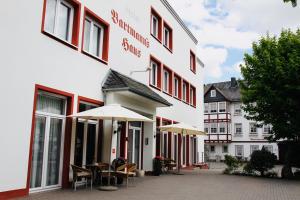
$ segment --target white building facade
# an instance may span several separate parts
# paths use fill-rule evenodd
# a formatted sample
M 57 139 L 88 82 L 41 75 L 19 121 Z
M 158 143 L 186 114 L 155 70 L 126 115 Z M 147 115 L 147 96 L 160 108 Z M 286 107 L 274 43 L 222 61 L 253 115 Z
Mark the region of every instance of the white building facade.
M 215 83 L 205 85 L 204 102 L 205 102 L 204 119 L 204 129 L 208 135 L 205 141 L 205 156 L 206 160 L 218 161 L 223 160 L 225 155 L 231 155 L 248 161 L 253 151 L 265 148 L 276 155 L 278 159 L 278 147 L 277 143 L 269 143 L 266 137 L 270 136 L 271 125 L 266 125 L 258 126 L 258 122 L 247 120 L 245 117 L 246 113 L 241 108 L 242 104 L 241 99 L 240 88 L 238 83 L 235 78 L 231 78 L 232 81 Z
M 127 1 L 61 0 L 26 1 L 10 0 L 0 7 L 2 29 L 1 33 L 1 64 L 0 85 L 2 93 L 1 102 L 2 106 L 0 144 L 2 163 L 0 170 L 0 198 L 22 196 L 34 192 L 69 187 L 72 180 L 70 164 L 82 166 L 95 162 L 107 162 L 110 154 L 112 158 L 123 157 L 136 164 L 140 170 L 151 171 L 153 157 L 160 156 L 181 160 L 182 166 L 187 166 L 203 160 L 204 140 L 200 137 L 177 136 L 170 133 L 159 133 L 156 128 L 162 124 L 184 122 L 198 127 L 203 130 L 203 65 L 196 55 L 196 39 L 166 0 L 131 0 Z M 120 122 L 113 126 L 117 134 L 113 135 L 112 149 L 109 149 L 111 126 L 110 121 L 86 121 L 68 118 L 71 114 L 107 104 L 119 104 L 152 119 L 154 123 L 128 123 Z M 183 139 L 182 157 L 178 158 L 178 142 Z

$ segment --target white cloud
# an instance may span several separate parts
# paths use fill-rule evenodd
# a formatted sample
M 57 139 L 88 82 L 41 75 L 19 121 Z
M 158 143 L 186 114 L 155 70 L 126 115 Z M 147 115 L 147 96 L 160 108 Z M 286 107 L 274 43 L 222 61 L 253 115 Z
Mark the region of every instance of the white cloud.
M 200 58 L 205 64 L 205 74 L 210 77 L 218 79 L 219 78 L 221 78 L 223 73 L 222 72 L 221 65 L 226 61 L 228 54 L 228 53 L 227 49 L 223 48 L 205 47 L 203 48 L 199 48 L 198 50 L 198 54 Z

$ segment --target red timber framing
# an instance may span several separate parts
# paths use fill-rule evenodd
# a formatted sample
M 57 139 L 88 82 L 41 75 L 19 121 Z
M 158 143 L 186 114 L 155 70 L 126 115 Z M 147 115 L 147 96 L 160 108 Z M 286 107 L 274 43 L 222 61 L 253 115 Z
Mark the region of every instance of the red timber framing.
M 97 160 L 99 163 L 102 159 L 102 155 L 101 153 L 102 147 L 102 143 L 104 131 L 103 128 L 103 120 L 99 120 L 98 125 L 98 143 L 97 156 Z M 80 102 L 84 102 L 89 103 L 96 105 L 98 105 L 100 107 L 104 105 L 104 102 L 102 101 L 96 100 L 89 98 L 84 97 L 82 96 L 78 96 L 77 107 L 77 112 L 79 112 L 79 110 Z
M 152 7 L 151 8 L 150 24 L 150 33 L 158 42 L 162 43 L 162 18 L 156 10 Z M 152 28 L 153 24 L 152 21 L 153 15 L 158 21 L 158 33 L 157 38 L 153 33 L 153 26 Z
M 71 43 L 59 38 L 56 36 L 50 33 L 45 30 L 45 20 L 47 9 L 46 11 L 47 0 L 44 0 L 43 6 L 42 19 L 41 32 L 46 35 L 76 50 L 78 50 L 79 38 L 80 22 L 81 4 L 79 1 L 75 0 L 65 0 L 74 7 L 74 14 L 73 23 L 72 38 Z
M 149 86 L 150 86 L 161 91 L 162 87 L 162 63 L 156 58 L 152 55 L 150 55 L 150 63 L 149 63 L 151 70 L 149 72 Z M 152 68 L 151 63 L 153 62 L 157 64 L 157 85 L 153 85 L 151 82 L 152 78 L 151 80 L 152 72 Z
M 43 91 L 64 96 L 67 98 L 67 111 L 66 115 L 70 115 L 73 113 L 74 99 L 74 95 L 70 93 L 59 90 L 44 86 L 36 84 L 34 90 L 33 106 L 32 119 L 31 131 L 28 162 L 27 175 L 26 188 L 8 191 L 2 192 L 0 194 L 0 199 L 5 199 L 29 195 L 30 180 L 31 164 L 33 149 L 34 132 L 35 122 L 35 117 L 37 101 L 38 93 L 39 91 Z M 70 157 L 71 139 L 72 123 L 72 119 L 67 117 L 66 121 L 65 132 L 65 139 L 63 150 L 63 164 L 62 183 L 62 187 L 65 188 L 69 186 L 69 171 Z
M 92 11 L 85 7 L 84 10 L 83 26 L 82 35 L 82 42 L 81 51 L 82 53 L 103 63 L 106 64 L 108 63 L 109 42 L 109 37 L 110 27 L 109 23 L 104 20 Z M 84 50 L 83 46 L 84 46 L 85 21 L 86 17 L 88 17 L 95 22 L 102 26 L 104 30 L 103 42 L 103 46 L 102 53 L 101 57 L 99 57 L 95 56 Z M 100 42 L 102 42 L 101 40 Z

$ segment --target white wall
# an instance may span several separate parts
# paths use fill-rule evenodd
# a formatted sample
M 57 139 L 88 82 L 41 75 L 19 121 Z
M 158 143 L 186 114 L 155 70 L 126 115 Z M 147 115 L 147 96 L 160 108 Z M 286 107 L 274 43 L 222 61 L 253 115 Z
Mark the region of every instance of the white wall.
M 1 56 L 0 63 L 2 71 L 0 75 L 0 88 L 2 95 L 0 102 L 2 106 L 0 141 L 0 154 L 3 164 L 0 169 L 0 191 L 4 191 L 25 188 L 26 184 L 33 107 L 34 89 L 35 83 L 71 93 L 75 95 L 74 112 L 76 112 L 77 100 L 78 95 L 97 100 L 104 100 L 101 90 L 101 85 L 110 67 L 127 75 L 134 70 L 143 70 L 148 67 L 150 53 L 155 56 L 179 75 L 188 80 L 197 88 L 197 109 L 183 103 L 167 95 L 159 93 L 175 106 L 171 108 L 161 108 L 157 110 L 157 115 L 174 120 L 189 123 L 203 128 L 202 110 L 203 106 L 203 70 L 198 66 L 196 76 L 189 70 L 189 58 L 190 48 L 196 53 L 196 45 L 160 1 L 154 0 L 136 0 L 120 1 L 88 0 L 82 1 L 81 20 L 83 16 L 83 8 L 86 6 L 110 24 L 109 58 L 108 66 L 83 54 L 79 51 L 70 48 L 41 33 L 41 28 L 43 1 L 23 1 L 11 0 L 6 2 L 0 8 L 0 24 L 2 25 L 0 41 L 2 47 L 0 51 Z M 157 10 L 173 29 L 173 55 L 167 50 L 150 35 L 150 9 L 151 4 Z M 148 37 L 150 41 L 150 49 L 148 49 L 111 21 L 111 12 L 113 8 L 119 13 L 119 17 L 123 19 L 143 35 Z M 123 50 L 122 41 L 125 36 L 131 43 L 142 50 L 142 57 L 138 58 L 132 54 Z M 148 85 L 148 73 L 135 73 L 131 77 Z M 155 155 L 152 145 L 145 152 L 145 156 Z M 81 47 L 82 20 L 81 22 L 79 47 Z M 151 163 L 145 163 L 145 166 L 149 167 Z

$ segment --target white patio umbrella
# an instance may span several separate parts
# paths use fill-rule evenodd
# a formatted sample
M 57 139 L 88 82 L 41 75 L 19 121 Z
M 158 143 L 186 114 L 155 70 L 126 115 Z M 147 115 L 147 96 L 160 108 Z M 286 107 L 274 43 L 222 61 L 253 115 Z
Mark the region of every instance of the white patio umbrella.
M 174 133 L 182 134 L 183 137 L 183 134 L 188 135 L 206 135 L 206 133 L 202 131 L 195 127 L 188 124 L 182 123 L 179 123 L 175 124 L 161 126 L 159 127 L 161 131 L 173 132 Z M 180 169 L 180 165 L 179 158 L 181 157 L 182 141 L 182 137 L 181 139 L 179 153 L 177 161 L 177 166 L 178 174 L 179 174 Z
M 111 162 L 111 150 L 113 131 L 113 125 L 115 120 L 120 121 L 127 121 L 125 122 L 132 121 L 152 122 L 154 120 L 152 120 L 137 113 L 121 106 L 122 105 L 116 104 L 109 104 L 111 105 L 107 105 L 89 110 L 78 113 L 69 116 L 67 117 L 79 118 L 89 120 L 112 120 L 112 129 L 110 146 L 109 165 Z M 109 166 L 109 171 L 108 186 L 106 187 L 102 187 L 99 189 L 106 190 L 115 190 L 118 188 L 110 186 L 110 175 L 111 171 Z

